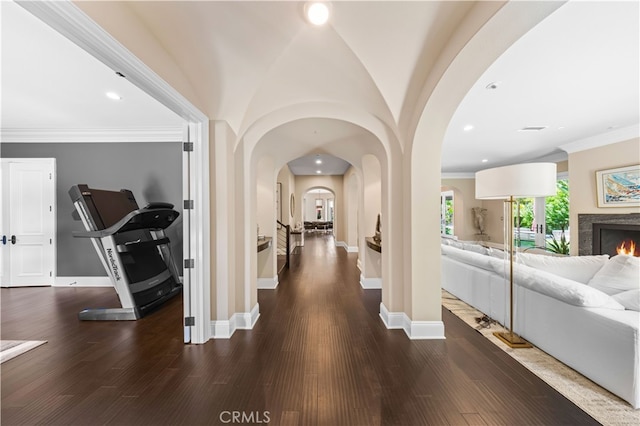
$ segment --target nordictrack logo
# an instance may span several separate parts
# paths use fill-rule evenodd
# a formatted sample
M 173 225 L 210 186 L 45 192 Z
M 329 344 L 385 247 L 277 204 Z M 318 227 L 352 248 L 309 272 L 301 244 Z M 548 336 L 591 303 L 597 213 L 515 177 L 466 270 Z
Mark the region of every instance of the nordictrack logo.
M 119 269 L 117 264 L 113 256 L 113 252 L 111 248 L 107 248 L 107 253 L 114 275 L 114 276 L 117 282 L 118 281 L 122 278 L 121 277 L 119 273 Z
M 219 416 L 220 421 L 225 424 L 266 424 L 270 423 L 270 411 L 253 411 L 249 412 L 241 411 L 222 411 Z

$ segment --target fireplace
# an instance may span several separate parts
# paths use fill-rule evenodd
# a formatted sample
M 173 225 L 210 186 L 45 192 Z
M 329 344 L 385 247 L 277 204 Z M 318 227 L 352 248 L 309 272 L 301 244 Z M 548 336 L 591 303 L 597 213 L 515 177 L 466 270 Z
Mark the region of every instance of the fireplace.
M 623 229 L 628 229 L 637 232 L 640 226 L 640 213 L 614 214 L 581 214 L 578 214 L 578 254 L 582 256 L 600 253 L 600 241 L 596 247 L 594 244 L 594 224 L 604 225 L 623 225 Z M 636 232 L 636 252 L 640 241 Z M 612 254 L 607 251 L 607 254 L 615 255 L 615 250 Z M 600 239 L 600 231 L 596 232 Z M 576 243 L 572 240 L 572 244 Z
M 608 254 L 612 256 L 619 254 L 629 254 L 640 257 L 640 225 L 621 224 L 594 223 L 592 237 L 593 244 L 592 249 L 592 254 Z

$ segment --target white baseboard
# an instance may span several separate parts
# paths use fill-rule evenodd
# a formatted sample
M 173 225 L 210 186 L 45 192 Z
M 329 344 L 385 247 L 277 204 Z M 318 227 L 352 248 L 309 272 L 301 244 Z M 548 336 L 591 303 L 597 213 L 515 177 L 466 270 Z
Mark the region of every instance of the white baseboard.
M 253 309 L 248 313 L 237 313 L 233 315 L 236 317 L 236 329 L 252 329 L 255 324 L 260 316 L 259 311 L 259 305 L 257 302 Z
M 88 277 L 84 276 L 73 277 L 59 276 L 55 278 L 53 286 L 60 287 L 113 287 L 113 284 L 108 276 L 92 276 Z
M 336 241 L 335 244 L 338 247 L 340 247 L 344 248 L 347 252 L 358 252 L 358 247 L 356 246 L 348 246 L 346 242 L 342 241 Z
M 412 340 L 441 339 L 445 339 L 444 330 L 444 325 L 442 321 L 413 321 L 403 312 L 389 312 L 382 302 L 380 305 L 380 316 L 383 322 L 388 329 L 403 329 L 411 341 Z
M 276 289 L 279 283 L 279 280 L 277 275 L 272 278 L 258 278 L 257 281 L 257 288 L 260 289 Z
M 365 278 L 361 273 L 360 278 L 360 284 L 363 289 L 381 289 L 382 287 L 382 279 L 378 277 L 369 278 Z
M 237 329 L 252 329 L 259 317 L 259 304 L 256 304 L 250 313 L 242 312 L 233 314 L 229 320 L 217 320 L 211 321 L 210 325 L 211 339 L 229 339 Z
M 231 337 L 236 330 L 235 317 L 233 316 L 228 320 L 217 320 L 211 321 L 210 328 L 211 339 L 227 339 Z

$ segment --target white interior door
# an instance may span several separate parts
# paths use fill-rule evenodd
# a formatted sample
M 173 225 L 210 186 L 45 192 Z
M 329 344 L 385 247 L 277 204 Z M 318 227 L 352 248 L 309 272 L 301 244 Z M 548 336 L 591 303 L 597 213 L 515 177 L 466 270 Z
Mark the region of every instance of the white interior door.
M 2 207 L 0 243 L 2 258 L 0 276 L 0 284 L 4 287 L 35 286 L 52 286 L 55 278 L 55 265 L 56 261 L 55 250 L 55 159 L 2 159 Z

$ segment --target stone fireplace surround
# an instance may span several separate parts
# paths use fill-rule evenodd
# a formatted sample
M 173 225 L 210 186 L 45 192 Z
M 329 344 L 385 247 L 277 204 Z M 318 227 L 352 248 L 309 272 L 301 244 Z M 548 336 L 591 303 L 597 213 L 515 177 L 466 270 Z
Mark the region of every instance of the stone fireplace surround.
M 640 213 L 630 213 L 628 214 L 578 214 L 578 233 L 579 255 L 592 255 L 593 231 L 593 223 L 617 224 L 640 225 Z

